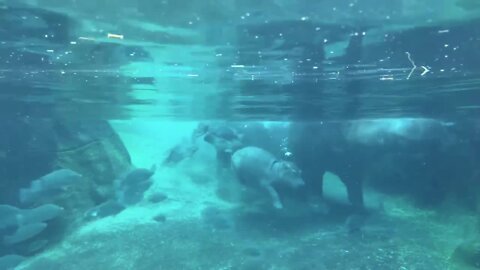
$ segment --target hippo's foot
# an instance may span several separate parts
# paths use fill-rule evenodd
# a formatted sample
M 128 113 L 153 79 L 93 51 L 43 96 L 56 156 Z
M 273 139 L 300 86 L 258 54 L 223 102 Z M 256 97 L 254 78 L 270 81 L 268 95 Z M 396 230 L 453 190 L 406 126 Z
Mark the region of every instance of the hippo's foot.
M 282 209 L 283 208 L 283 204 L 281 202 L 278 194 L 276 190 L 271 186 L 267 184 L 264 187 L 268 192 L 270 195 L 272 199 L 274 208 L 278 209 Z

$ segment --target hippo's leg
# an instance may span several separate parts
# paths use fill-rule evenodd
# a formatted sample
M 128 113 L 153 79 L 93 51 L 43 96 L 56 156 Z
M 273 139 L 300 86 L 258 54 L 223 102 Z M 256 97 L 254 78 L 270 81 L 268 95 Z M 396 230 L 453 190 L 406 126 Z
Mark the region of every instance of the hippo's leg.
M 348 198 L 350 202 L 355 208 L 362 209 L 364 208 L 363 190 L 362 183 L 360 180 L 353 178 L 355 179 L 348 179 L 345 183 L 347 190 L 348 194 Z
M 231 162 L 231 157 L 232 153 L 231 152 L 227 152 L 222 150 L 218 150 L 216 154 L 218 164 L 220 169 L 230 168 Z
M 231 153 L 220 150 L 217 150 L 216 156 L 217 160 L 217 169 L 216 167 L 217 174 L 221 176 L 222 175 L 228 174 L 228 172 L 231 168 L 231 158 L 232 154 Z
M 264 184 L 263 187 L 267 190 L 271 197 L 273 202 L 273 206 L 277 209 L 282 209 L 283 207 L 283 206 L 280 200 L 279 196 L 277 192 L 272 186 L 268 184 Z

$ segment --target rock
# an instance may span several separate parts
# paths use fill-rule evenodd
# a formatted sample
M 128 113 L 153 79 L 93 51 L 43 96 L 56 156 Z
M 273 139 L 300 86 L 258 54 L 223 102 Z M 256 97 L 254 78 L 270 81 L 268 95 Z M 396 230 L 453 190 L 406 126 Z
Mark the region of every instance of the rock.
M 115 180 L 114 184 L 116 199 L 120 204 L 126 206 L 135 204 L 141 201 L 144 197 L 144 193 L 149 189 L 152 184 L 151 178 L 155 172 L 155 165 L 150 170 L 141 168 L 132 169 L 127 173 L 119 178 L 120 179 Z
M 25 258 L 21 256 L 13 254 L 9 255 L 7 255 L 0 257 L 0 269 L 5 270 L 11 270 L 15 269 L 16 266 L 22 262 Z
M 130 157 L 122 141 L 107 121 L 73 121 L 62 119 L 51 119 L 44 120 L 36 119 L 20 118 L 3 121 L 0 125 L 4 131 L 0 135 L 0 172 L 6 180 L 0 182 L 0 204 L 17 205 L 19 190 L 30 186 L 34 180 L 56 170 L 67 169 L 77 172 L 83 176 L 81 181 L 65 189 L 54 197 L 47 196 L 35 201 L 33 207 L 45 204 L 54 204 L 62 207 L 64 211 L 61 216 L 48 222 L 48 226 L 42 234 L 35 238 L 35 241 L 48 240 L 49 244 L 54 244 L 62 239 L 66 232 L 73 230 L 79 218 L 90 208 L 113 197 L 113 180 L 131 167 Z M 25 247 L 31 244 L 30 239 L 15 245 L 16 249 L 25 251 Z
M 480 9 L 480 4 L 478 1 L 470 0 L 457 0 L 455 4 L 463 9 L 468 10 L 476 10 Z
M 167 195 L 159 192 L 153 194 L 148 197 L 148 201 L 152 203 L 158 203 L 166 200 L 168 197 Z
M 233 226 L 233 222 L 226 212 L 223 211 L 215 207 L 207 207 L 202 211 L 201 215 L 203 220 L 207 225 L 216 230 L 227 230 L 232 228 Z
M 157 215 L 152 219 L 160 223 L 166 222 L 167 220 L 166 216 L 162 214 L 159 214 Z
M 32 181 L 29 187 L 20 189 L 19 195 L 19 199 L 22 204 L 27 205 L 33 204 L 38 201 L 45 198 L 50 199 L 51 197 L 64 192 L 69 186 L 74 185 L 78 183 L 82 180 L 82 176 L 75 172 L 68 169 L 59 169 L 61 170 L 56 170 L 35 180 Z
M 455 249 L 450 258 L 451 269 L 465 270 L 474 269 L 480 269 L 480 236 L 477 236 L 476 238 L 469 240 L 463 242 Z
M 96 121 L 80 122 L 57 122 L 55 126 L 55 130 L 58 146 L 56 163 L 59 167 L 68 168 L 81 174 L 90 180 L 93 196 L 102 200 L 113 195 L 113 181 L 131 166 L 131 160 L 129 154 L 120 138 L 109 124 L 105 121 Z
M 94 207 L 90 209 L 84 214 L 84 218 L 88 221 L 116 215 L 125 209 L 125 207 L 116 201 L 114 200 L 109 200 L 105 202 Z
M 358 214 L 352 214 L 346 219 L 345 224 L 345 228 L 348 234 L 352 235 L 355 234 L 361 233 L 366 221 L 366 216 Z
M 184 141 L 176 145 L 171 149 L 169 151 L 167 155 L 167 156 L 162 163 L 165 166 L 172 166 L 176 165 L 182 161 L 186 159 L 191 158 L 198 150 L 198 146 L 192 142 L 186 141 Z
M 58 205 L 50 204 L 46 204 L 32 209 L 21 209 L 8 205 L 0 205 L 0 229 L 11 227 L 23 226 L 29 224 L 42 222 L 47 221 L 53 219 L 57 217 L 62 213 L 64 209 Z
M 8 118 L 0 120 L 0 127 L 2 131 L 0 134 L 0 152 L 2 152 L 2 158 L 0 158 L 0 175 L 2 175 L 2 181 L 0 181 L 0 204 L 14 204 L 18 203 L 18 192 L 20 188 L 28 186 L 32 180 L 48 173 L 52 171 L 55 158 L 56 148 L 55 138 L 52 126 L 52 121 L 36 119 L 32 120 L 22 117 L 16 118 Z
M 44 223 L 32 223 L 34 224 L 30 224 L 23 226 L 19 227 L 15 232 L 15 233 L 11 235 L 7 235 L 3 237 L 3 243 L 6 245 L 11 245 L 23 242 L 29 239 L 34 237 L 43 231 L 44 231 L 48 224 Z
M 41 239 L 41 240 L 34 241 L 26 247 L 26 251 L 30 254 L 39 252 L 43 250 L 48 246 L 49 242 L 49 241 L 45 239 Z

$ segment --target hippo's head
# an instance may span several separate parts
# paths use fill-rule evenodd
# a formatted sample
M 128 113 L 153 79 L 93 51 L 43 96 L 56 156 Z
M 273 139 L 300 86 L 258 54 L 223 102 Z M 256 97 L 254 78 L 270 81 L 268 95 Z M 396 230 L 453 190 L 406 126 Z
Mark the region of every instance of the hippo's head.
M 301 171 L 293 162 L 285 161 L 279 161 L 281 162 L 277 162 L 277 172 L 281 181 L 285 183 L 293 188 L 297 188 L 305 185 L 305 183 L 301 176 Z

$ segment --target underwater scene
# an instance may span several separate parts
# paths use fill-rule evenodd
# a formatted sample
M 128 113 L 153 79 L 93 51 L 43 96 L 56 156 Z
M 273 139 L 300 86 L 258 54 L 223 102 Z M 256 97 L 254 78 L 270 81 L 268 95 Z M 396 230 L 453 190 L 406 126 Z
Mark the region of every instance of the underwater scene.
M 351 270 L 480 270 L 480 0 L 0 0 L 0 270 Z

